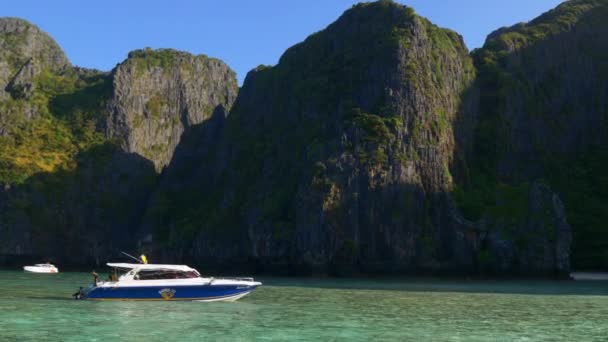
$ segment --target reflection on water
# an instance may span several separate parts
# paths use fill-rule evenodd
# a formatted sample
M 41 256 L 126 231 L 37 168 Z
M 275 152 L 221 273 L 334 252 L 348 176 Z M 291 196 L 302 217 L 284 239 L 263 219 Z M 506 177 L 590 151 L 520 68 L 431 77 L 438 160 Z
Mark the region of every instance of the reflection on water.
M 557 341 L 605 341 L 608 334 L 608 282 L 540 281 L 469 281 L 418 279 L 342 279 L 270 278 L 262 279 L 265 285 L 243 299 L 234 303 L 160 302 L 92 302 L 71 300 L 71 294 L 91 281 L 88 273 L 64 273 L 56 275 L 27 274 L 22 272 L 0 271 L 0 340 L 37 341 L 91 341 L 114 340 L 149 341 L 188 341 L 213 340 L 236 341 L 265 340 L 298 340 L 307 341 L 330 340 L 365 341 L 374 340 L 401 341 Z

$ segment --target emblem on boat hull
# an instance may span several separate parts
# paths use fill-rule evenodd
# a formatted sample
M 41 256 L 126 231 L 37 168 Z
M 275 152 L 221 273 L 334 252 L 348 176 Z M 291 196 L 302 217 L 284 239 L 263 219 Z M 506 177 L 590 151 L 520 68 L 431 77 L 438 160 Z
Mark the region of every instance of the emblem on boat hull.
M 165 300 L 169 300 L 173 298 L 175 294 L 176 291 L 173 289 L 168 288 L 164 288 L 157 292 L 162 296 L 162 298 Z

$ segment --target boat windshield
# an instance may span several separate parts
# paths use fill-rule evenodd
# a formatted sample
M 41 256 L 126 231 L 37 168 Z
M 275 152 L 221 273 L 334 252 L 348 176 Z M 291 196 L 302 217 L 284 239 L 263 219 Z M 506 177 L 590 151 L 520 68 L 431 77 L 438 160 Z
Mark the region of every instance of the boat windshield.
M 146 280 L 169 279 L 184 279 L 197 278 L 200 276 L 194 271 L 190 271 L 168 270 L 140 270 L 134 277 L 135 280 Z

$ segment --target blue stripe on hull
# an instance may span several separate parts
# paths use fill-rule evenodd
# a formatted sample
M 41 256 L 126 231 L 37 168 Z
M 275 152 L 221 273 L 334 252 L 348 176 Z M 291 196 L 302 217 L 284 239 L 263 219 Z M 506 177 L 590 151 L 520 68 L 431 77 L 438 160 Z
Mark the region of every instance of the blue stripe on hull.
M 230 297 L 249 292 L 250 292 L 258 286 L 228 285 L 192 285 L 190 286 L 152 286 L 130 287 L 98 287 L 94 288 L 86 294 L 86 299 L 114 299 L 119 300 L 123 299 L 146 300 L 200 300 L 217 299 L 225 297 Z

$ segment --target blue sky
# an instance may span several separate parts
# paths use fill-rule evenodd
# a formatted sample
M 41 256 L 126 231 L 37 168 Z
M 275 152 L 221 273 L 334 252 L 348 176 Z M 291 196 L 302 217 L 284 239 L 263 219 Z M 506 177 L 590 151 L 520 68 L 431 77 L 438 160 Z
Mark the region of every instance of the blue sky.
M 128 52 L 134 49 L 146 47 L 158 48 L 169 47 L 198 54 L 202 53 L 224 60 L 238 75 L 241 82 L 248 71 L 260 64 L 275 64 L 286 49 L 325 27 L 338 18 L 340 14 L 359 1 L 353 0 L 121 0 L 88 1 L 84 0 L 20 0 L 4 2 L 0 8 L 0 15 L 25 18 L 49 33 L 62 47 L 74 65 L 109 70 L 126 58 Z M 414 8 L 418 14 L 426 17 L 436 24 L 459 32 L 464 38 L 469 49 L 480 47 L 488 33 L 502 26 L 507 26 L 524 21 L 528 21 L 559 4 L 562 0 L 397 0 Z

